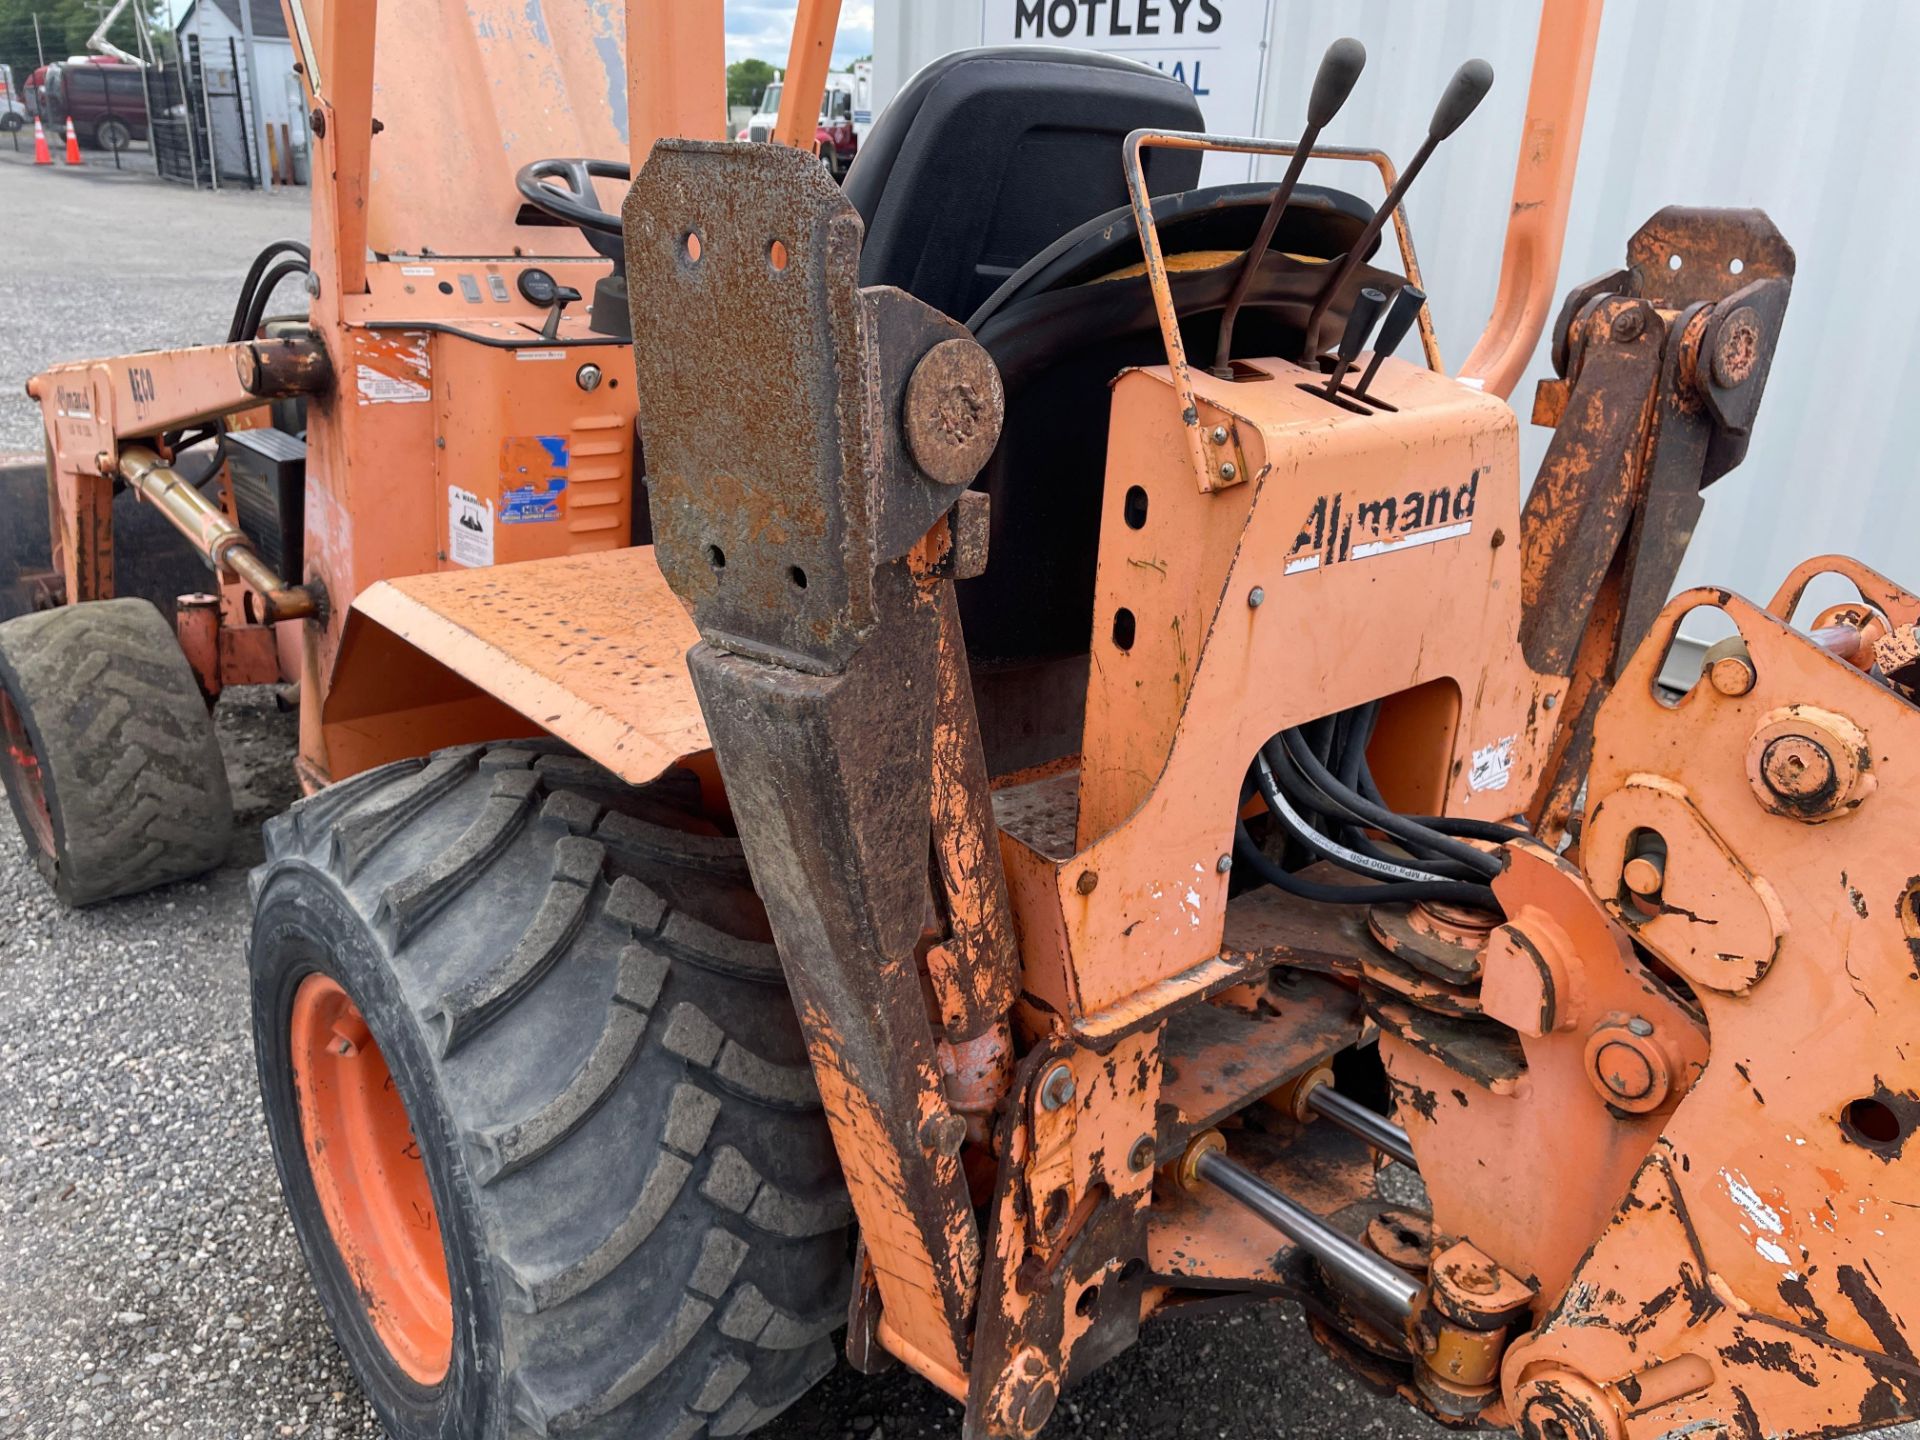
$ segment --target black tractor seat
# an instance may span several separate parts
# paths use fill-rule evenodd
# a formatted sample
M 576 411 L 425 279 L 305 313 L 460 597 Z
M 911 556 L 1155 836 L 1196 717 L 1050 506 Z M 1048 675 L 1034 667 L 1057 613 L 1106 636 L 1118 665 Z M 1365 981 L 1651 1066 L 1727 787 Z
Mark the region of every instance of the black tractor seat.
M 867 226 L 860 263 L 862 285 L 894 285 L 960 320 L 972 312 L 1007 279 L 1060 237 L 1128 200 L 1121 164 L 1124 137 L 1138 127 L 1203 130 L 1205 121 L 1189 88 L 1147 65 L 1102 54 L 1030 46 L 978 49 L 949 55 L 926 66 L 909 81 L 876 120 L 845 180 L 844 192 Z M 1191 151 L 1158 150 L 1144 157 L 1150 194 L 1176 194 L 1197 185 L 1201 156 Z

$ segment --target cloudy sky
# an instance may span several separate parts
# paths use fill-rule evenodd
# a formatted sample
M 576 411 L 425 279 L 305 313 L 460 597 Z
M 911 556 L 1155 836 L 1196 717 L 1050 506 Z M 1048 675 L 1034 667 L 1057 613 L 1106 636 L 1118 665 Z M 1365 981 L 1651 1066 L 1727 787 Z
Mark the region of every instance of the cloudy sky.
M 795 11 L 795 0 L 725 0 L 728 61 L 756 57 L 784 67 L 792 34 Z M 855 0 L 843 0 L 832 63 L 837 67 L 873 51 L 873 5 Z

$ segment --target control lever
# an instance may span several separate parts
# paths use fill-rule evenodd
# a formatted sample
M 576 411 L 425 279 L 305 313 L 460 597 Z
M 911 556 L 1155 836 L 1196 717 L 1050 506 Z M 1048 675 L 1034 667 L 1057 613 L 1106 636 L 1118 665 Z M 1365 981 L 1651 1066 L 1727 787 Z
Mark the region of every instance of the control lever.
M 1231 379 L 1230 351 L 1236 318 L 1322 128 L 1333 119 L 1345 102 L 1365 64 L 1366 56 L 1362 43 L 1350 37 L 1336 40 L 1324 54 L 1311 89 L 1306 126 L 1248 251 L 1221 316 L 1216 354 L 1211 371 L 1218 378 Z
M 575 287 L 560 285 L 554 289 L 552 304 L 539 337 L 544 342 L 551 342 L 556 339 L 559 324 L 568 305 L 581 299 L 583 294 Z
M 1426 139 L 1320 291 L 1305 329 L 1300 360 L 1305 361 L 1318 354 L 1317 333 L 1327 310 L 1398 206 L 1439 143 L 1450 136 L 1475 110 L 1493 83 L 1493 70 L 1485 60 L 1473 59 L 1460 66 L 1448 83 L 1432 117 Z
M 1396 350 L 1414 324 L 1427 299 L 1425 291 L 1407 282 L 1396 292 L 1374 343 L 1374 353 L 1353 392 L 1364 399 L 1384 359 Z
M 1349 314 L 1344 332 L 1338 348 L 1336 362 L 1324 389 L 1329 398 L 1337 397 L 1342 379 L 1366 344 L 1366 340 L 1387 301 L 1386 295 L 1378 289 L 1366 287 L 1360 290 Z

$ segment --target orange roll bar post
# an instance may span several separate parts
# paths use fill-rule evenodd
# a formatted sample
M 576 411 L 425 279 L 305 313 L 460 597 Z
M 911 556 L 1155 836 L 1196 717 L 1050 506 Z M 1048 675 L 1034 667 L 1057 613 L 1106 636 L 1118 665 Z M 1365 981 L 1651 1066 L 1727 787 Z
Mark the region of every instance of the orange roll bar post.
M 721 0 L 629 0 L 626 7 L 629 135 L 632 171 L 638 174 L 659 138 L 725 139 L 726 133 L 724 5 Z
M 799 0 L 778 117 L 772 138 L 776 142 L 803 149 L 812 150 L 839 16 L 839 0 Z
M 1559 268 L 1604 0 L 1543 0 L 1541 17 L 1498 288 L 1491 318 L 1460 371 L 1460 378 L 1502 398 L 1509 397 L 1532 356 L 1555 301 Z

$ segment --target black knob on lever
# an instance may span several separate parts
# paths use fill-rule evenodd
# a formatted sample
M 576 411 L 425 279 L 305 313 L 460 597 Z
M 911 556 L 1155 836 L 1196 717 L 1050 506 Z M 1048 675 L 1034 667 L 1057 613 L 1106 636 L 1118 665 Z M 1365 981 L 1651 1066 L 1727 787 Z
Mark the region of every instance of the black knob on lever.
M 1324 54 L 1310 94 L 1307 123 L 1282 180 L 1273 197 L 1243 261 L 1233 289 L 1222 313 L 1212 373 L 1220 378 L 1231 379 L 1230 351 L 1235 320 L 1322 127 L 1333 119 L 1347 99 L 1366 61 L 1365 47 L 1357 40 L 1349 37 L 1336 40 Z
M 1358 292 L 1339 345 L 1335 365 L 1329 377 L 1325 393 L 1330 397 L 1337 396 L 1342 379 L 1366 344 L 1367 339 L 1387 302 L 1387 296 L 1377 288 L 1365 287 Z
M 1429 141 L 1436 144 L 1451 135 L 1473 113 L 1490 89 L 1494 77 L 1491 65 L 1483 59 L 1471 59 L 1461 65 L 1450 80 L 1430 121 Z
M 1415 322 L 1427 299 L 1425 291 L 1409 283 L 1402 286 L 1395 294 L 1374 343 L 1374 354 L 1354 389 L 1357 395 L 1365 397 L 1384 359 L 1396 350 Z

